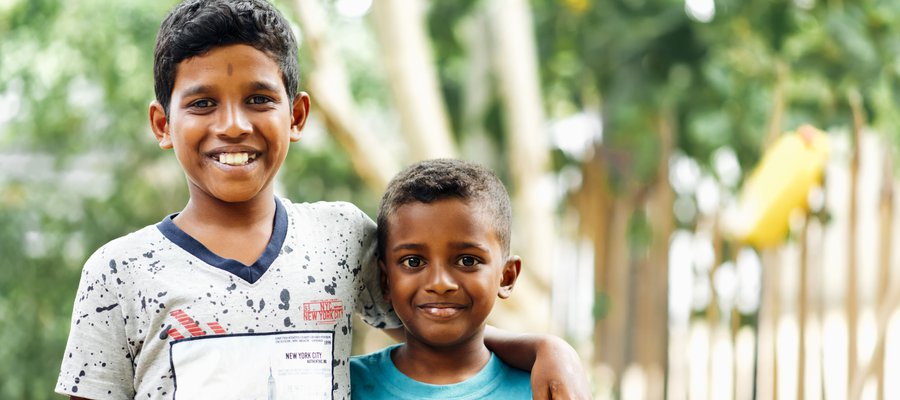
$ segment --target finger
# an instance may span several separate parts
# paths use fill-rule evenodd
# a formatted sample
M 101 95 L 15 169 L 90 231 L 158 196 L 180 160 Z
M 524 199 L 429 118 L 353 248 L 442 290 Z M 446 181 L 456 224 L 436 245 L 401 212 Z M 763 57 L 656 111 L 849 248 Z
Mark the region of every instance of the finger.
M 549 398 L 553 400 L 572 399 L 572 395 L 566 389 L 565 385 L 563 385 L 559 382 L 555 381 L 552 381 L 548 383 Z
M 532 386 L 534 389 L 532 395 L 532 400 L 550 400 L 551 398 L 550 392 L 548 387 L 542 383 L 538 382 L 532 381 Z

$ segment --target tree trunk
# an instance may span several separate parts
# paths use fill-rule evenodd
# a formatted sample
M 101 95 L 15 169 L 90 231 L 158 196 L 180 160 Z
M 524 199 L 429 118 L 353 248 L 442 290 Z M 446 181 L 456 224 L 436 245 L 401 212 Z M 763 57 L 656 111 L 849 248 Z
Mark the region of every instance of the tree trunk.
M 850 174 L 850 197 L 848 219 L 848 252 L 847 289 L 846 293 L 847 299 L 848 361 L 848 376 L 851 383 L 857 378 L 858 360 L 857 342 L 858 306 L 857 259 L 858 219 L 858 178 L 860 162 L 861 132 L 865 124 L 862 100 L 858 91 L 854 89 L 848 92 L 848 98 L 853 120 L 851 147 Z M 848 386 L 852 390 L 852 384 Z
M 425 16 L 422 0 L 379 0 L 372 3 L 374 29 L 380 45 L 381 60 L 386 69 L 390 89 L 400 119 L 403 132 L 411 149 L 410 153 L 417 160 L 422 159 L 455 157 L 456 151 L 429 42 L 425 26 Z
M 367 185 L 377 193 L 381 192 L 398 169 L 397 163 L 384 151 L 371 151 L 379 148 L 378 141 L 367 125 L 361 122 L 357 114 L 344 67 L 329 40 L 325 23 L 326 19 L 325 14 L 316 0 L 294 0 L 293 3 L 303 36 L 303 42 L 310 54 L 313 65 L 308 84 L 311 99 L 315 107 L 323 117 L 328 128 L 349 155 L 354 169 Z
M 638 327 L 639 342 L 636 349 L 638 357 L 648 374 L 647 399 L 661 399 L 665 397 L 665 380 L 668 363 L 668 296 L 669 270 L 668 266 L 669 242 L 675 225 L 673 212 L 674 194 L 669 181 L 669 164 L 676 135 L 674 116 L 671 109 L 663 108 L 660 113 L 659 123 L 657 131 L 660 149 L 656 175 L 648 202 L 648 220 L 651 224 L 652 235 L 649 254 L 649 264 L 645 276 L 646 280 L 638 280 L 638 287 L 643 289 L 638 301 L 648 302 L 647 312 L 637 312 L 637 318 L 644 321 Z
M 602 330 L 604 326 L 606 299 L 607 294 L 603 290 L 607 286 L 606 282 L 609 239 L 609 219 L 612 214 L 612 196 L 609 191 L 608 170 L 598 148 L 590 158 L 584 161 L 581 167 L 582 179 L 582 184 L 578 191 L 572 196 L 572 204 L 576 209 L 580 218 L 579 225 L 579 234 L 589 239 L 594 247 L 594 309 L 592 315 L 594 319 L 593 324 L 593 355 L 592 364 L 599 367 L 604 360 L 602 356 L 606 350 L 606 339 L 605 334 Z
M 880 249 L 878 289 L 878 304 L 882 305 L 886 303 L 891 279 L 891 264 L 893 237 L 894 201 L 893 146 L 885 143 L 884 152 L 884 159 L 883 176 L 879 208 L 880 216 Z M 881 400 L 885 399 L 884 351 L 875 353 L 872 361 L 875 365 L 878 384 L 877 398 Z M 878 330 L 885 331 L 886 328 Z
M 631 280 L 630 278 L 631 260 L 629 256 L 628 229 L 630 221 L 635 209 L 635 205 L 632 197 L 627 195 L 615 197 L 608 218 L 609 226 L 606 266 L 604 273 L 601 289 L 607 296 L 607 313 L 600 326 L 600 330 L 595 330 L 595 335 L 601 336 L 602 347 L 600 353 L 602 360 L 609 364 L 615 373 L 618 387 L 629 358 L 628 350 L 630 346 L 631 339 L 629 333 L 633 331 L 629 325 Z
M 530 278 L 539 290 L 538 297 L 532 299 L 534 304 L 550 304 L 550 280 L 553 274 L 555 261 L 555 232 L 553 186 L 550 176 L 549 149 L 539 85 L 539 77 L 531 12 L 526 0 L 500 0 L 489 4 L 488 16 L 492 30 L 492 42 L 495 56 L 494 61 L 503 108 L 506 129 L 508 162 L 512 176 L 513 200 L 516 213 L 514 234 L 520 237 L 523 260 L 533 268 L 523 269 L 523 274 Z M 549 308 L 540 310 L 542 319 L 547 320 Z
M 459 132 L 466 132 L 460 138 L 459 146 L 463 154 L 469 154 L 482 159 L 495 159 L 494 155 L 499 152 L 489 138 L 485 124 L 494 96 L 494 89 L 492 72 L 492 48 L 490 43 L 483 38 L 490 37 L 489 19 L 486 11 L 482 8 L 475 12 L 461 23 L 460 33 L 466 43 L 467 55 L 465 63 L 467 77 L 460 102 L 461 114 Z

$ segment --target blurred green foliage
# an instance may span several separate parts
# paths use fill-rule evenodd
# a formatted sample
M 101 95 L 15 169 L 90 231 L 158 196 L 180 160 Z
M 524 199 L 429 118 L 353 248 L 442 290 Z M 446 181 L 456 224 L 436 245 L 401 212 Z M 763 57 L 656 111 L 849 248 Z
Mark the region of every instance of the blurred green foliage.
M 0 239 L 3 257 L 0 278 L 0 397 L 14 399 L 50 399 L 68 331 L 70 311 L 82 263 L 89 253 L 107 241 L 160 218 L 162 210 L 176 211 L 185 198 L 183 184 L 164 187 L 149 177 L 165 163 L 146 129 L 146 109 L 152 95 L 150 60 L 155 31 L 167 6 L 164 2 L 114 2 L 91 1 L 71 2 L 41 0 L 4 2 L 0 7 L 0 91 L 5 100 L 0 127 L 0 155 L 4 160 L 0 180 Z

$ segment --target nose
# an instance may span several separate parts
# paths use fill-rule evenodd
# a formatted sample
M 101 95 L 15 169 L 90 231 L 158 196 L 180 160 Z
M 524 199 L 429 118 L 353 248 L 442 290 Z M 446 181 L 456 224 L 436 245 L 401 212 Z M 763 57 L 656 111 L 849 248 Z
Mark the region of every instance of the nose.
M 432 268 L 429 268 L 428 274 L 428 280 L 425 289 L 428 291 L 441 294 L 458 290 L 458 284 L 453 276 L 452 272 L 449 267 L 441 265 L 432 264 Z
M 252 132 L 252 126 L 244 109 L 240 104 L 225 104 L 220 107 L 218 117 L 212 131 L 222 139 L 235 138 L 239 138 Z

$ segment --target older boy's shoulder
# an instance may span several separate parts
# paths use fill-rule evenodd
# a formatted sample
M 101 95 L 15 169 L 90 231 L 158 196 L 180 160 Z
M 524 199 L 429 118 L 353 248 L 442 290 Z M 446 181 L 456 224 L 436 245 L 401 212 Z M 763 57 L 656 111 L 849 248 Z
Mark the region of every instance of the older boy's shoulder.
M 85 264 L 86 269 L 99 265 L 105 268 L 117 269 L 115 265 L 124 261 L 135 260 L 151 256 L 164 246 L 167 240 L 164 235 L 160 232 L 156 225 L 149 225 L 140 229 L 111 240 L 100 247 L 90 256 Z
M 305 213 L 313 217 L 318 219 L 354 221 L 358 222 L 370 219 L 363 211 L 353 204 L 345 201 L 320 201 L 309 203 L 293 203 L 287 199 L 281 199 L 288 210 L 299 213 Z

